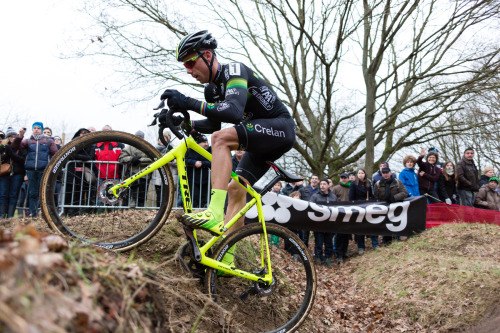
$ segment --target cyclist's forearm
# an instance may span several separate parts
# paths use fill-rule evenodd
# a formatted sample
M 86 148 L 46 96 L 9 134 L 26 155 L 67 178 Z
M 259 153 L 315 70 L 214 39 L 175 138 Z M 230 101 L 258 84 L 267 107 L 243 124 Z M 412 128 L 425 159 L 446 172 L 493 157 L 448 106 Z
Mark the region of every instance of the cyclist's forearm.
M 192 122 L 192 126 L 198 131 L 202 133 L 210 134 L 221 129 L 221 122 L 212 120 L 210 119 L 204 119 L 202 120 L 197 120 Z
M 197 100 L 196 99 L 188 98 L 188 107 L 189 109 L 197 112 L 206 117 L 216 121 L 232 123 L 237 124 L 242 121 L 243 115 L 243 111 L 245 106 L 246 100 L 246 93 L 244 97 L 236 99 L 237 98 L 229 98 L 225 101 L 221 103 L 208 103 Z

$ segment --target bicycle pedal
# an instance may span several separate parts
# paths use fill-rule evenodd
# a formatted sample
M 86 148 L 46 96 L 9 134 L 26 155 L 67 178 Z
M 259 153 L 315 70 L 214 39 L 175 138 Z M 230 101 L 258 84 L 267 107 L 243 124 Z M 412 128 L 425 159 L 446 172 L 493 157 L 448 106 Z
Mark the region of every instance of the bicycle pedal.
M 241 293 L 239 297 L 238 297 L 244 304 L 248 298 L 248 296 L 252 295 L 256 295 L 260 293 L 253 287 L 251 287 L 248 291 Z
M 245 303 L 249 295 L 249 293 L 247 292 L 243 292 L 239 297 L 240 300 L 244 303 Z

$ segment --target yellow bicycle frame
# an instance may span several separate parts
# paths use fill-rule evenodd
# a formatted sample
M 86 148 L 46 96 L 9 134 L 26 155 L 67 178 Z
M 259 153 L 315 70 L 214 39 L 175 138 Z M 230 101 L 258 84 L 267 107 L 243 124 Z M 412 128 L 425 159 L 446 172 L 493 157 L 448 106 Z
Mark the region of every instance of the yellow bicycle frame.
M 261 195 L 253 189 L 251 185 L 243 181 L 239 176 L 232 172 L 230 177 L 243 187 L 253 198 L 229 221 L 225 225 L 226 230 L 232 226 L 256 203 L 258 214 L 258 219 L 262 226 L 263 232 L 261 239 L 261 264 L 263 268 L 265 264 L 265 258 L 267 258 L 267 273 L 263 276 L 240 270 L 206 256 L 206 252 L 224 235 L 212 237 L 207 243 L 199 248 L 201 255 L 201 260 L 199 263 L 218 270 L 247 279 L 265 283 L 269 285 L 272 283 L 272 272 L 267 234 L 262 206 Z M 135 181 L 162 167 L 171 161 L 176 160 L 183 203 L 185 212 L 192 213 L 192 208 L 185 162 L 185 156 L 189 148 L 195 151 L 210 161 L 212 161 L 212 155 L 207 151 L 196 143 L 191 136 L 184 139 L 182 144 L 180 144 L 171 150 L 162 157 L 122 182 L 110 188 L 108 192 L 119 198 L 117 191 L 122 188 L 126 188 Z M 193 234 L 198 244 L 196 230 L 193 230 Z

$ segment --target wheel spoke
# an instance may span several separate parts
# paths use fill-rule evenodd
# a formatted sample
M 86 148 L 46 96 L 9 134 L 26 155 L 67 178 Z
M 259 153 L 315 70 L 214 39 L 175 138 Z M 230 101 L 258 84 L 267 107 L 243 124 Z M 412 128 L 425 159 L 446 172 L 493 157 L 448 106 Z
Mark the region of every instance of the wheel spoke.
M 62 233 L 102 247 L 117 249 L 128 249 L 143 242 L 152 236 L 166 220 L 172 206 L 174 189 L 168 186 L 173 183 L 169 168 L 162 168 L 139 179 L 123 190 L 118 198 L 108 194 L 108 189 L 142 169 L 161 156 L 157 150 L 146 142 L 128 133 L 108 131 L 92 133 L 71 141 L 52 159 L 42 179 L 41 203 L 43 215 L 51 227 Z M 141 157 L 139 164 L 131 164 L 131 155 Z M 164 183 L 163 179 L 167 179 L 169 184 Z
M 208 291 L 217 301 L 220 306 L 229 310 L 234 306 L 235 301 L 238 305 L 238 315 L 232 314 L 237 317 L 241 325 L 249 325 L 248 329 L 260 331 L 269 331 L 280 328 L 294 328 L 301 323 L 309 311 L 314 298 L 316 286 L 315 270 L 311 260 L 312 258 L 298 238 L 284 228 L 279 228 L 273 225 L 268 225 L 268 237 L 274 235 L 275 246 L 270 244 L 269 249 L 273 272 L 273 283 L 269 286 L 238 277 L 228 277 L 213 269 L 209 269 L 205 278 L 205 285 Z M 219 257 L 235 244 L 233 265 L 240 270 L 251 272 L 262 270 L 261 255 L 261 240 L 262 230 L 259 225 L 244 227 L 227 238 L 219 247 L 214 257 Z M 296 261 L 292 255 L 298 253 L 307 253 L 307 258 L 300 257 Z M 298 246 L 288 241 L 290 237 L 294 238 Z M 267 269 L 267 256 L 263 266 Z M 249 322 L 247 313 L 253 316 Z

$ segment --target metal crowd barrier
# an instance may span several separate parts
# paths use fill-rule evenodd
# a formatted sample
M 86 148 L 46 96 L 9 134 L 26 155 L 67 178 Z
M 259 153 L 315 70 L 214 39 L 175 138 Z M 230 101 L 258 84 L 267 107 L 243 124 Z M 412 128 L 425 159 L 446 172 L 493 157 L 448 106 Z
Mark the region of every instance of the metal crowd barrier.
M 55 199 L 58 203 L 59 213 L 62 214 L 66 211 L 72 209 L 98 209 L 106 206 L 97 196 L 97 188 L 104 180 L 109 179 L 100 175 L 99 170 L 103 171 L 103 165 L 106 171 L 103 175 L 119 175 L 118 180 L 123 180 L 133 175 L 132 168 L 129 163 L 94 161 L 85 161 L 72 160 L 67 163 L 64 169 L 60 181 L 60 190 Z M 157 200 L 158 194 L 161 198 L 163 187 L 155 187 L 155 177 L 160 175 L 156 171 L 138 180 L 129 187 L 126 194 L 125 199 L 113 207 L 118 207 L 124 209 L 132 208 L 139 209 L 158 209 L 159 207 Z M 203 190 L 201 187 L 196 193 L 193 193 L 196 184 L 194 182 L 195 170 L 188 174 L 190 190 L 192 194 L 193 208 L 198 209 L 207 207 L 210 199 L 210 188 L 211 180 L 209 171 L 207 182 L 208 186 Z M 182 203 L 177 179 L 174 202 L 174 209 L 182 208 Z M 200 183 L 203 182 L 203 173 L 200 171 Z M 118 168 L 117 173 L 113 172 L 112 168 Z M 206 205 L 201 204 L 206 200 Z

